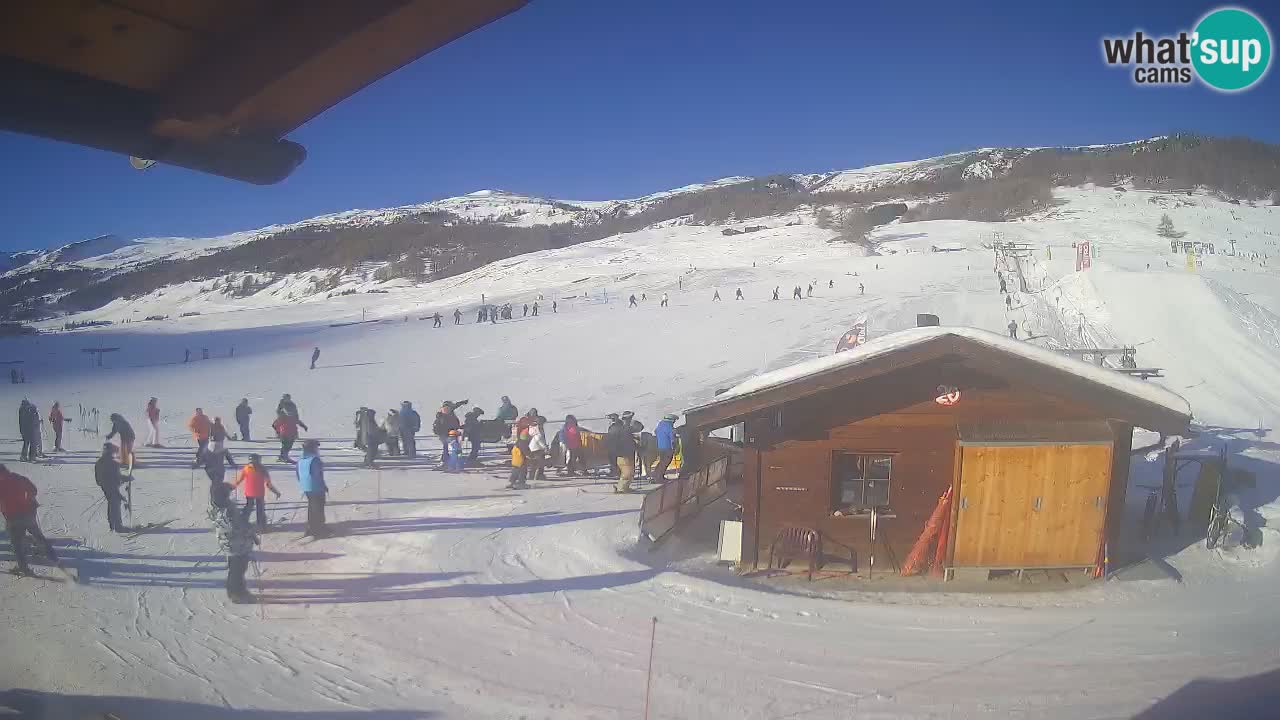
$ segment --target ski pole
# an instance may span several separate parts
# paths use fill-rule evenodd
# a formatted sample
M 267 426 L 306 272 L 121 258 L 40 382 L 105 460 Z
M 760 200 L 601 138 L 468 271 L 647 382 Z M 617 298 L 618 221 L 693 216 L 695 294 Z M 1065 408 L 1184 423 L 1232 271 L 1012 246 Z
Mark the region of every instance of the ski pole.
M 656 634 L 657 618 L 655 615 L 652 620 L 651 641 L 646 684 L 643 719 L 648 720 L 649 716 L 652 675 L 654 651 L 656 640 Z

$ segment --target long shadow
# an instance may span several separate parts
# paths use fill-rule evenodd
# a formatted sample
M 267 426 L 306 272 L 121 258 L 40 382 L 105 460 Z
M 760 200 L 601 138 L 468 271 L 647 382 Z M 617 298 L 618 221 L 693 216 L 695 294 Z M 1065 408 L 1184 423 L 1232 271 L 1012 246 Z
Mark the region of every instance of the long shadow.
M 233 708 L 192 702 L 129 696 L 78 695 L 23 689 L 0 691 L 0 717 L 17 717 L 22 720 L 77 720 L 81 718 L 119 717 L 123 720 L 224 720 L 424 720 L 438 716 L 437 712 L 414 710 L 327 711 L 287 711 Z
M 1233 680 L 1204 678 L 1191 681 L 1170 695 L 1156 702 L 1148 708 L 1134 716 L 1134 720 L 1156 720 L 1249 719 L 1276 717 L 1276 706 L 1280 704 L 1280 669 Z
M 335 368 L 352 367 L 384 364 L 384 361 L 375 361 L 371 362 L 366 362 L 331 365 L 318 365 L 313 369 L 322 369 Z
M 483 529 L 498 529 L 540 527 L 608 516 L 634 513 L 633 508 L 602 511 L 562 513 L 558 511 L 544 511 L 520 514 L 477 517 L 434 517 L 426 516 L 372 520 L 355 520 L 336 523 L 330 523 L 329 527 L 339 536 L 360 536 L 420 532 Z M 302 531 L 305 523 L 286 523 L 274 526 L 284 531 Z

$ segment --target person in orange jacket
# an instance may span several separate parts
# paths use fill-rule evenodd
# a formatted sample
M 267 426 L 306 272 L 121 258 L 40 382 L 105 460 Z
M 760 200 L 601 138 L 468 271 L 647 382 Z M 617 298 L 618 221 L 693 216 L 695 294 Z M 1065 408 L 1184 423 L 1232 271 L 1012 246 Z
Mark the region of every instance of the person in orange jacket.
M 241 468 L 234 484 L 235 488 L 244 485 L 245 504 L 242 512 L 247 515 L 256 507 L 256 522 L 259 530 L 264 531 L 267 526 L 265 507 L 265 490 L 270 490 L 277 500 L 280 496 L 280 492 L 273 486 L 267 469 L 262 465 L 261 456 L 257 454 L 251 454 L 248 463 Z
M 197 407 L 193 415 L 188 422 L 187 426 L 197 444 L 197 449 L 192 467 L 197 468 L 201 466 L 209 442 L 212 424 L 208 416 L 204 413 L 202 408 Z
M 297 417 L 280 410 L 277 418 L 271 426 L 281 440 L 281 448 L 278 461 L 293 464 L 295 462 L 288 456 L 298 436 L 298 428 L 305 430 L 310 429 Z
M 55 435 L 55 451 L 64 451 L 62 444 L 62 439 L 64 427 L 64 423 L 71 421 L 65 418 L 58 402 L 54 402 L 48 418 Z

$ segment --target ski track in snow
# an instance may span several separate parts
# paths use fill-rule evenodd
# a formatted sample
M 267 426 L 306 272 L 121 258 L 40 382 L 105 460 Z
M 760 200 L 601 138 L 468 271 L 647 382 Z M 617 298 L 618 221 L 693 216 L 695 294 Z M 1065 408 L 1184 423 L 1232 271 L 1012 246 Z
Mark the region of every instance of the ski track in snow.
M 0 387 L 0 407 L 30 396 L 45 413 L 56 398 L 72 418 L 63 463 L 21 465 L 13 437 L 0 438 L 0 457 L 40 486 L 42 522 L 84 584 L 0 580 L 0 645 L 23 647 L 31 662 L 0 667 L 0 684 L 84 695 L 139 695 L 223 707 L 335 712 L 407 708 L 466 718 L 637 717 L 642 709 L 652 618 L 658 618 L 653 684 L 653 717 L 842 718 L 860 714 L 927 717 L 1111 717 L 1131 715 L 1199 677 L 1234 678 L 1276 667 L 1280 632 L 1269 615 L 1280 595 L 1274 561 L 1280 541 L 1280 446 L 1246 430 L 1280 423 L 1280 283 L 1272 270 L 1244 257 L 1208 256 L 1196 274 L 1153 231 L 1163 211 L 1192 237 L 1234 237 L 1239 251 L 1275 252 L 1280 209 L 1233 206 L 1215 200 L 1085 188 L 1056 191 L 1065 203 L 1039 217 L 1008 223 L 934 221 L 879 228 L 880 256 L 829 242 L 806 212 L 749 222 L 769 229 L 728 238 L 718 228 L 670 224 L 578 246 L 534 253 L 419 288 L 185 318 L 183 322 L 0 340 L 0 355 L 27 360 L 29 385 Z M 1212 453 L 1226 441 L 1259 481 L 1241 503 L 1269 523 L 1260 549 L 1208 551 L 1187 539 L 1165 553 L 1186 582 L 1095 583 L 1074 591 L 1002 594 L 843 592 L 822 583 L 768 592 L 735 577 L 678 540 L 654 553 L 635 549 L 637 496 L 613 496 L 601 480 L 540 483 L 524 493 L 507 491 L 500 457 L 488 448 L 484 469 L 454 476 L 427 469 L 364 471 L 350 448 L 351 412 L 362 404 L 384 411 L 412 399 L 427 425 L 439 399 L 466 397 L 492 415 L 502 394 L 553 419 L 631 409 L 651 428 L 659 415 L 707 402 L 716 391 L 761 373 L 826 354 L 855 318 L 868 314 L 871 338 L 912 326 L 919 312 L 938 313 L 945 323 L 1002 332 L 1010 318 L 1049 348 L 1094 343 L 1138 345 L 1140 365 L 1166 368 L 1162 385 L 1184 396 L 1208 430 L 1187 447 Z M 330 521 L 346 534 L 298 543 L 303 514 L 290 467 L 268 464 L 282 493 L 258 556 L 264 575 L 248 580 L 264 605 L 229 605 L 222 589 L 226 568 L 204 514 L 205 480 L 192 474 L 184 419 L 197 404 L 227 419 L 239 397 L 250 397 L 259 434 L 279 393 L 292 392 L 330 464 Z M 167 449 L 139 449 L 134 522 L 176 521 L 128 539 L 105 531 L 104 505 L 89 476 L 100 438 L 80 430 L 79 406 L 124 414 L 142 428 L 141 409 L 150 394 L 160 398 Z M 987 248 L 995 231 L 1032 246 L 1034 256 L 1008 270 L 1028 282 L 1005 308 Z M 417 316 L 474 307 L 481 294 L 517 305 L 517 321 L 432 329 Z M 106 369 L 87 368 L 78 349 L 100 342 L 124 348 Z M 522 319 L 518 306 L 540 294 L 559 300 L 559 314 Z M 1074 274 L 1071 243 L 1084 238 L 1099 250 L 1093 270 Z M 770 292 L 812 282 L 815 298 L 772 302 Z M 139 302 L 140 312 L 178 312 L 183 294 Z M 274 456 L 271 442 L 232 442 L 232 454 Z M 176 715 L 138 703 L 117 714 L 130 720 Z M 180 362 L 183 348 L 218 348 L 210 361 Z M 365 311 L 392 322 L 328 328 Z M 1151 464 L 1137 457 L 1133 482 L 1150 477 Z M 931 244 L 960 243 L 967 251 L 933 254 Z M 310 347 L 323 353 L 316 372 L 304 370 Z M 439 453 L 435 439 L 419 436 L 419 453 Z M 1141 513 L 1142 492 L 1131 489 L 1128 513 Z M 650 295 L 636 310 L 625 307 L 630 293 Z

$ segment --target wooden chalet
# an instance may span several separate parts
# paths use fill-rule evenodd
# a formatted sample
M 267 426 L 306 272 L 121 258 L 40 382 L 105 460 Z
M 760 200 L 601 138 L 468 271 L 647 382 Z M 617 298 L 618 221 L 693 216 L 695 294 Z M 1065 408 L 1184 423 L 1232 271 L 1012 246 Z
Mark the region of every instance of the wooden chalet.
M 1094 567 L 1100 560 L 1104 539 L 1115 541 L 1123 513 L 1134 426 L 1172 435 L 1186 431 L 1191 414 L 1185 399 L 1160 387 L 1005 336 L 969 328 L 921 327 L 889 335 L 846 351 L 757 376 L 685 413 L 691 436 L 741 423 L 744 441 L 743 566 L 750 568 L 768 564 L 770 546 L 785 528 L 808 528 L 819 532 L 827 558 L 852 557 L 864 567 L 873 553 L 879 570 L 890 553 L 901 561 L 921 534 L 943 493 L 954 486 L 945 562 L 949 575 L 965 568 L 980 571 Z

